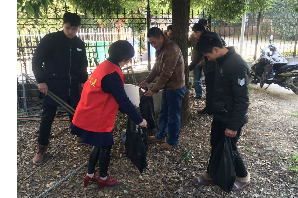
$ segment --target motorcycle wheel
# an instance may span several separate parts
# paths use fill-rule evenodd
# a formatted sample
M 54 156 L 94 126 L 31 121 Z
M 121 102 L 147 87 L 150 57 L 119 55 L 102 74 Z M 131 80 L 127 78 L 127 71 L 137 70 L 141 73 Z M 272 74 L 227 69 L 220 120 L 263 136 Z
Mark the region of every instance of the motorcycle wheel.
M 259 79 L 257 77 L 254 72 L 251 71 L 250 74 L 249 79 L 252 84 L 255 84 L 259 83 Z
M 266 82 L 267 79 L 272 71 L 272 67 L 274 67 L 268 63 L 269 64 L 266 64 L 264 71 L 260 79 L 260 87 L 262 88 Z

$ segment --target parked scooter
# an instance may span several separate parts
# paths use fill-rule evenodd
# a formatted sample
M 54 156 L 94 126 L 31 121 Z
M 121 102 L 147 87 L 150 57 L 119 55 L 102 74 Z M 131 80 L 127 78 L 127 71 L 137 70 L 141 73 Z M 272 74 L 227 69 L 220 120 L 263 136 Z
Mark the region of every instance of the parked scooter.
M 266 89 L 273 83 L 285 88 L 292 90 L 296 94 L 298 94 L 298 62 L 287 63 L 288 62 L 277 49 L 274 43 L 272 43 L 273 35 L 270 35 L 270 45 L 262 49 L 262 52 L 259 58 L 253 62 L 251 69 L 251 75 L 252 81 L 250 82 L 255 84 L 260 83 L 261 89 L 265 83 L 269 85 Z

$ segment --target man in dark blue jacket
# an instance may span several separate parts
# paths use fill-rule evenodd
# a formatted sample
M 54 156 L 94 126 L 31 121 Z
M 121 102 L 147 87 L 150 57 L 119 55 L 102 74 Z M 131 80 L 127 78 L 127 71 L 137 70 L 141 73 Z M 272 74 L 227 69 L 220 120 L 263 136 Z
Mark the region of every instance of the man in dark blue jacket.
M 247 123 L 249 100 L 248 88 L 249 82 L 248 75 L 249 77 L 249 69 L 245 61 L 235 51 L 233 47 L 224 47 L 220 37 L 215 33 L 210 32 L 202 37 L 198 40 L 197 50 L 203 54 L 208 60 L 217 61 L 217 65 L 215 79 L 215 84 L 213 98 L 213 112 L 214 114 L 211 129 L 211 153 L 210 160 L 212 159 L 215 148 L 225 136 L 230 137 L 231 141 L 234 158 L 234 162 L 236 175 L 236 179 L 232 190 L 239 190 L 241 189 L 250 183 L 250 175 L 247 171 L 242 159 L 237 149 L 237 142 L 240 136 L 243 125 Z M 207 171 L 193 180 L 193 182 L 202 185 L 213 184 L 212 180 L 209 175 L 209 165 Z
M 81 19 L 77 14 L 66 12 L 63 17 L 63 30 L 45 35 L 41 40 L 34 53 L 32 60 L 32 67 L 38 86 L 40 92 L 44 94 L 43 101 L 43 109 L 39 132 L 38 142 L 39 146 L 36 154 L 33 159 L 33 164 L 38 164 L 42 163 L 47 146 L 49 143 L 48 137 L 49 139 L 52 124 L 55 117 L 58 104 L 48 96 L 48 91 L 50 91 L 75 108 L 80 100 L 79 86 L 81 86 L 88 79 L 87 68 L 88 62 L 87 62 L 85 46 L 84 42 L 79 38 L 76 35 L 80 27 Z

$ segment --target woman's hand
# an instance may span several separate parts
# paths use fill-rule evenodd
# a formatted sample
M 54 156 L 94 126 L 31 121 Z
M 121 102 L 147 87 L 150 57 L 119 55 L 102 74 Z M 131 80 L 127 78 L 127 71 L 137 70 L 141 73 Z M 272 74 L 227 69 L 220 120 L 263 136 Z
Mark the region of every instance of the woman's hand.
M 147 122 L 144 118 L 143 120 L 139 125 L 139 126 L 144 127 L 148 126 L 147 125 Z

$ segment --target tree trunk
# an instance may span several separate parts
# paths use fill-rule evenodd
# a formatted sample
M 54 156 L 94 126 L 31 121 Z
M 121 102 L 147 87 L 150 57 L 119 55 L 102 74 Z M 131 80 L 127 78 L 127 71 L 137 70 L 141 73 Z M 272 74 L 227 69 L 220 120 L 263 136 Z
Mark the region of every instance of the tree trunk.
M 173 0 L 172 3 L 172 17 L 173 39 L 172 39 L 180 48 L 182 52 L 184 58 L 185 70 L 185 77 L 186 91 L 185 96 L 182 102 L 181 113 L 181 126 L 185 126 L 188 124 L 190 115 L 189 104 L 189 80 L 188 59 L 188 47 L 187 43 L 189 28 L 189 24 L 190 4 L 190 0 Z

